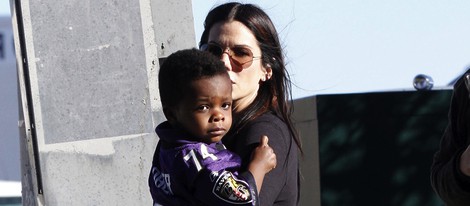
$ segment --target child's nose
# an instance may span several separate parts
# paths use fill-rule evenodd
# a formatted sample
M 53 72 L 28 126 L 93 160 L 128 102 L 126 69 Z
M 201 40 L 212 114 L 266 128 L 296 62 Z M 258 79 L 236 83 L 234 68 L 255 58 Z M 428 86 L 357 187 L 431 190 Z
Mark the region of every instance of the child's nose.
M 224 121 L 225 119 L 225 117 L 222 112 L 215 112 L 212 118 L 212 121 L 215 122 Z

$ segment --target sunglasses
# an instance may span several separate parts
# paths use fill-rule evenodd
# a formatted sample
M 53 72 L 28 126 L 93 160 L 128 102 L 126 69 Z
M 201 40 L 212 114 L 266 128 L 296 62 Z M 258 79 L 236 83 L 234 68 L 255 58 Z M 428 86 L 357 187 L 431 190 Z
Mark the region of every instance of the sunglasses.
M 254 56 L 251 50 L 248 48 L 244 46 L 239 46 L 229 47 L 226 49 L 223 48 L 217 44 L 213 43 L 208 43 L 208 44 L 201 45 L 200 50 L 209 52 L 218 57 L 220 57 L 225 53 L 228 55 L 231 62 L 240 67 L 244 69 L 250 67 L 252 63 L 255 59 L 258 59 L 262 57 L 260 56 Z

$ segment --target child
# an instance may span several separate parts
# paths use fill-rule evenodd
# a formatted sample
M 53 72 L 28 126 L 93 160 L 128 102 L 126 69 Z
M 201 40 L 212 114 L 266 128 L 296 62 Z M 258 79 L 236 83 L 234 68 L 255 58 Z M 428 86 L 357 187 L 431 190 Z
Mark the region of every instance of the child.
M 159 77 L 159 89 L 164 114 L 167 120 L 156 127 L 156 132 L 160 138 L 155 152 L 149 179 L 150 191 L 155 205 L 258 205 L 257 196 L 265 174 L 276 166 L 276 157 L 271 147 L 267 145 L 268 140 L 266 136 L 262 137 L 260 144 L 255 150 L 247 172 L 238 172 L 241 162 L 239 157 L 226 149 L 220 141 L 230 128 L 232 121 L 232 96 L 232 84 L 224 65 L 218 58 L 208 53 L 194 49 L 189 49 L 176 52 L 169 56 L 160 68 Z

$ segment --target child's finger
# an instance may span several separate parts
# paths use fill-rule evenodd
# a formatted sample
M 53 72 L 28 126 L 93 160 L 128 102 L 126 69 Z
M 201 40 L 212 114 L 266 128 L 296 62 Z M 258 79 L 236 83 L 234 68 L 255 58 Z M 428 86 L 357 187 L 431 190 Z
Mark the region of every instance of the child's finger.
M 269 140 L 267 136 L 263 135 L 260 140 L 260 145 L 264 146 L 268 146 L 268 142 Z

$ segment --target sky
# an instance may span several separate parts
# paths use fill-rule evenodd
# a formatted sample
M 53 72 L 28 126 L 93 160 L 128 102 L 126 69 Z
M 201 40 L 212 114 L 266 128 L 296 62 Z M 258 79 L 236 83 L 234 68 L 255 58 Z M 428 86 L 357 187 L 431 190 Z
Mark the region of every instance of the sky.
M 393 1 L 379 0 L 303 0 L 284 1 L 279 0 L 261 0 L 257 1 L 242 1 L 246 3 L 254 2 L 266 11 L 271 17 L 277 28 L 286 51 L 289 71 L 294 84 L 293 93 L 294 98 L 323 94 L 372 92 L 414 90 L 412 83 L 416 74 L 426 74 L 434 80 L 434 89 L 439 89 L 446 86 L 470 66 L 470 28 L 468 24 L 470 20 L 470 1 L 466 0 L 397 0 Z M 208 5 L 205 0 L 193 0 L 196 36 L 202 33 L 202 23 L 208 11 L 214 5 Z M 213 1 L 218 4 L 226 1 Z
M 412 81 L 417 74 L 426 74 L 434 80 L 434 89 L 444 88 L 447 84 L 463 73 L 470 64 L 470 28 L 468 24 L 470 20 L 470 0 L 397 0 L 393 1 L 379 0 L 264 0 L 241 2 L 257 4 L 269 14 L 278 30 L 287 60 L 287 67 L 293 83 L 293 99 L 322 94 L 354 93 L 413 90 Z M 199 40 L 205 15 L 214 5 L 218 5 L 227 1 L 192 0 L 196 43 Z M 9 15 L 9 0 L 0 0 L 0 15 Z

